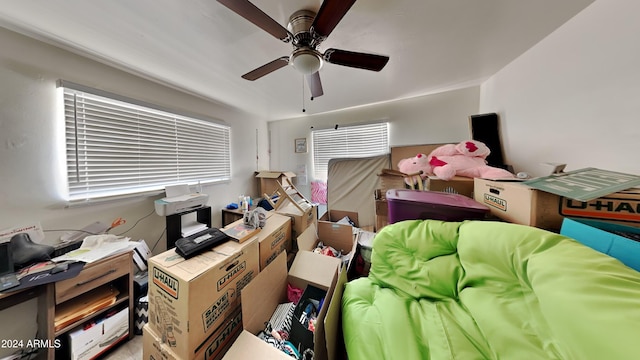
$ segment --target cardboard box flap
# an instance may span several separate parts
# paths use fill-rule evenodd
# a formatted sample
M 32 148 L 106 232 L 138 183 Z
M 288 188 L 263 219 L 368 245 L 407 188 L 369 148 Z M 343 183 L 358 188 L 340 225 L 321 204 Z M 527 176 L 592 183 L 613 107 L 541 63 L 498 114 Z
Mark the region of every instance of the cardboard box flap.
M 308 251 L 312 251 L 316 244 L 318 240 L 317 231 L 315 224 L 311 223 L 302 233 L 297 238 L 298 249 Z
M 324 245 L 330 246 L 337 250 L 342 252 L 342 254 L 348 254 L 353 250 L 354 242 L 353 227 L 339 224 L 325 222 L 325 223 L 318 223 L 318 239 L 323 242 Z M 308 249 L 310 252 L 314 248 Z
M 256 177 L 261 178 L 276 179 L 282 176 L 291 177 L 295 177 L 296 175 L 295 173 L 288 171 L 270 171 L 266 170 L 268 171 L 261 171 L 256 174 Z
M 287 298 L 287 259 L 286 252 L 282 252 L 280 255 L 241 290 L 242 299 L 241 304 L 243 316 L 243 328 L 254 334 L 264 329 L 264 323 L 270 319 L 273 311 L 277 306 Z
M 327 357 L 329 360 L 333 360 L 338 358 L 337 354 L 340 349 L 337 349 L 337 340 L 341 330 L 341 314 L 342 298 L 345 285 L 348 282 L 346 269 L 342 269 L 331 297 L 331 301 L 324 320 L 324 328 L 326 341 Z
M 341 265 L 341 259 L 320 255 L 306 251 L 298 251 L 289 272 L 289 282 L 295 286 L 304 289 L 308 283 L 324 290 L 330 288 L 339 268 Z
M 288 355 L 250 333 L 246 330 L 243 330 L 239 337 L 235 341 L 233 345 L 225 355 L 222 360 L 242 360 L 251 359 L 274 360 L 292 359 Z
M 359 227 L 358 212 L 339 210 L 328 210 L 320 219 L 320 220 L 333 222 L 337 222 L 344 218 L 344 217 L 348 217 L 355 225 L 355 227 Z
M 333 301 L 337 282 L 338 282 L 338 278 L 335 274 L 325 296 L 325 302 L 317 316 L 316 331 L 314 335 L 314 357 L 320 359 L 328 358 L 328 345 L 335 342 L 335 338 L 332 339 L 328 338 L 328 334 L 326 333 L 325 322 L 328 310 L 331 306 L 331 301 Z M 324 334 L 324 336 L 315 336 L 315 334 Z M 327 303 L 327 299 L 331 300 Z M 341 298 L 337 301 L 341 302 Z

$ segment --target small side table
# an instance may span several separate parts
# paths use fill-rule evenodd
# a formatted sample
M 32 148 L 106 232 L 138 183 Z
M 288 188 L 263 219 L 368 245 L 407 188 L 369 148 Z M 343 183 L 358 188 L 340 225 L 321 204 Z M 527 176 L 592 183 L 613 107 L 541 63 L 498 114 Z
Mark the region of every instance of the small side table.
M 223 208 L 222 211 L 222 227 L 224 227 L 238 220 L 243 218 L 245 212 L 241 209 L 231 209 Z M 253 206 L 248 209 L 252 210 L 256 208 L 256 206 Z

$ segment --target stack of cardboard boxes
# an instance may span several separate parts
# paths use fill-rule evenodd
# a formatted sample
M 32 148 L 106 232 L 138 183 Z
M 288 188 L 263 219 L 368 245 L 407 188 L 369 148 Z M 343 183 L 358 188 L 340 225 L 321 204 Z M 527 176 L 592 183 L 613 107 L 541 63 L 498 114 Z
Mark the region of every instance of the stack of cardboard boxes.
M 172 249 L 149 259 L 149 320 L 143 329 L 143 354 L 145 359 L 181 359 L 186 360 L 199 358 L 219 359 L 242 330 L 242 314 L 240 310 L 240 291 L 259 274 L 259 244 L 257 236 L 240 244 L 234 241 L 229 241 L 190 259 L 184 259 Z
M 291 218 L 271 211 L 267 213 L 265 225 L 256 235 L 258 239 L 259 247 L 259 265 L 261 271 L 270 263 L 282 252 L 286 252 L 290 253 L 292 250 L 292 237 Z M 233 227 L 244 221 L 241 219 L 222 229 Z
M 570 217 L 586 219 L 598 219 L 628 225 L 640 225 L 640 189 L 633 188 L 617 192 L 588 201 L 581 201 L 537 189 L 520 182 L 491 180 L 475 178 L 474 196 L 475 200 L 488 206 L 492 215 L 498 218 L 509 222 L 537 227 L 553 231 L 559 231 L 565 217 Z
M 299 249 L 288 272 L 285 254 L 281 254 L 268 266 L 243 290 L 242 310 L 244 330 L 223 358 L 227 360 L 264 359 L 291 360 L 290 356 L 276 349 L 257 337 L 279 304 L 287 302 L 287 284 L 305 290 L 301 298 L 316 296 L 324 299 L 323 304 L 318 313 L 315 332 L 300 330 L 292 326 L 291 338 L 306 339 L 306 344 L 311 345 L 315 360 L 339 359 L 343 348 L 342 340 L 339 335 L 339 323 L 341 315 L 341 302 L 344 286 L 347 281 L 347 273 L 356 248 L 353 226 L 332 222 L 328 214 L 315 224 L 310 224 L 297 239 Z M 348 261 L 344 262 L 336 258 L 313 252 L 319 242 L 332 247 L 342 253 Z M 357 213 L 336 211 L 333 216 L 348 215 L 357 225 Z
M 251 238 L 240 242 L 232 240 L 186 260 L 171 249 L 149 259 L 149 320 L 143 329 L 143 359 L 221 359 L 231 347 L 230 359 L 264 358 L 261 352 L 255 353 L 255 357 L 234 357 L 237 351 L 261 351 L 259 347 L 247 349 L 243 344 L 249 334 L 250 342 L 256 341 L 262 345 L 268 345 L 255 337 L 259 327 L 264 325 L 263 317 L 271 314 L 283 295 L 275 289 L 286 289 L 287 282 L 303 288 L 310 284 L 326 292 L 327 299 L 339 298 L 334 301 L 326 301 L 320 316 L 331 324 L 328 330 L 320 324 L 315 335 L 318 359 L 327 358 L 326 353 L 335 353 L 341 293 L 346 277 L 340 278 L 342 263 L 338 259 L 311 252 L 317 242 L 322 241 L 335 247 L 346 254 L 353 253 L 355 245 L 352 227 L 324 221 L 320 231 L 316 231 L 317 221 L 316 216 L 304 222 L 307 226 L 297 231 L 303 232 L 309 227 L 287 275 L 287 255 L 292 256 L 292 217 L 271 211 L 267 215 L 265 226 Z M 286 358 L 285 354 L 276 352 L 276 358 Z M 244 327 L 246 334 L 236 341 Z
M 635 256 L 640 250 L 640 188 L 637 187 L 640 182 L 639 176 L 591 168 L 586 168 L 565 173 L 561 172 L 545 177 L 534 179 L 525 183 L 500 181 L 483 179 L 475 179 L 475 199 L 489 206 L 492 215 L 505 221 L 548 229 L 572 238 L 596 250 L 616 258 L 626 265 L 640 271 L 640 260 Z

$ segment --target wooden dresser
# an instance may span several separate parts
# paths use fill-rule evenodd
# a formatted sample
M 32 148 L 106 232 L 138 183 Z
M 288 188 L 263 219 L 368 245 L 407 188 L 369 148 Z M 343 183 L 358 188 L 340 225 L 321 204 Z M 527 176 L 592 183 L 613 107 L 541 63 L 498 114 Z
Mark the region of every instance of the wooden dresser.
M 0 311 L 32 298 L 38 298 L 37 333 L 37 340 L 38 359 L 52 359 L 69 357 L 60 355 L 60 345 L 65 343 L 68 333 L 77 329 L 81 329 L 91 321 L 99 319 L 108 313 L 128 308 L 128 339 L 134 338 L 134 293 L 133 288 L 134 266 L 131 252 L 125 252 L 105 258 L 94 263 L 86 264 L 78 275 L 72 278 L 52 283 L 41 285 L 12 293 L 0 294 Z M 112 298 L 107 305 L 100 306 L 98 310 L 91 312 L 85 304 L 91 303 L 91 299 L 98 292 L 104 293 L 106 289 L 117 295 L 114 302 Z M 59 319 L 64 314 L 74 314 L 56 327 L 56 315 Z

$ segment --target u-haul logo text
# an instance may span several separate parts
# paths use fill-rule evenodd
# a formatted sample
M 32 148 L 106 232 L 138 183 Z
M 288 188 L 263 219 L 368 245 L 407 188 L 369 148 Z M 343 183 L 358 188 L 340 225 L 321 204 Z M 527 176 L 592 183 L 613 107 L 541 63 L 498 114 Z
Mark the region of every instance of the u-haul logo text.
M 243 261 L 231 269 L 221 278 L 217 281 L 217 290 L 219 291 L 222 289 L 243 272 L 246 268 L 246 261 Z
M 271 245 L 271 249 L 273 249 L 277 246 L 279 242 L 283 240 L 286 236 L 284 232 L 280 232 L 280 234 L 279 232 L 273 241 L 272 241 Z
M 507 210 L 507 201 L 505 200 L 490 194 L 485 193 L 484 196 L 484 202 L 485 204 L 493 207 L 500 210 L 505 211 Z
M 212 359 L 233 339 L 232 335 L 237 331 L 239 327 L 242 327 L 242 312 L 240 311 L 230 321 L 227 325 L 206 350 L 205 355 L 205 359 Z
M 153 283 L 173 298 L 178 299 L 179 293 L 179 283 L 177 279 L 154 267 L 153 276 Z
M 600 218 L 612 220 L 640 222 L 640 200 L 608 198 L 604 197 L 588 202 L 582 202 L 566 198 L 563 198 L 561 210 L 561 215 L 568 216 L 596 218 Z

